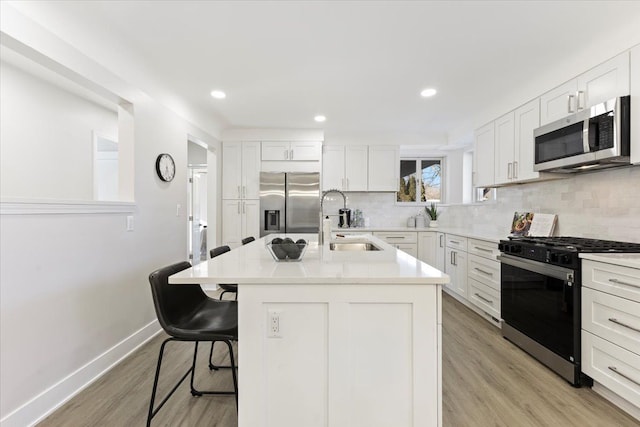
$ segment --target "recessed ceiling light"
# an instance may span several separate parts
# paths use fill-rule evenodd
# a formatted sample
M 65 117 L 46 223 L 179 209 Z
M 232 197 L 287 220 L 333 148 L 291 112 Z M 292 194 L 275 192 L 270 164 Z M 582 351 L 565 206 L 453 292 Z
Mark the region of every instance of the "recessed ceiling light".
M 433 96 L 437 93 L 436 89 L 430 88 L 429 88 L 422 90 L 421 93 L 420 93 L 422 97 L 429 97 Z
M 318 115 L 314 117 L 314 120 L 317 122 L 324 122 L 326 121 L 326 117 L 322 115 Z
M 219 90 L 214 90 L 210 92 L 211 96 L 217 99 L 222 99 L 226 98 L 226 94 L 223 91 Z

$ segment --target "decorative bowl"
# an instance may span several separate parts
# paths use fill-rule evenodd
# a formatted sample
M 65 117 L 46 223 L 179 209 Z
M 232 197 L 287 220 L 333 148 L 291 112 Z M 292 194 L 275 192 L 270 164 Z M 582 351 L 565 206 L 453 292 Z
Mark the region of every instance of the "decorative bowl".
M 274 242 L 272 241 L 266 244 L 267 249 L 276 262 L 297 262 L 301 261 L 306 251 L 308 244 L 309 243 L 301 239 L 297 243 L 292 241 Z

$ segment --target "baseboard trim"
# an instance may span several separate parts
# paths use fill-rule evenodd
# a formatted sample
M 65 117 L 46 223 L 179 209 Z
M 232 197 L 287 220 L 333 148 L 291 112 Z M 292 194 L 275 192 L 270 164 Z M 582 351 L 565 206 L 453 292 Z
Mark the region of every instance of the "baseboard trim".
M 18 427 L 33 426 L 48 416 L 73 397 L 102 376 L 161 331 L 158 321 L 154 320 L 86 364 L 37 395 L 27 402 L 4 417 L 0 421 L 0 427 Z
M 618 407 L 624 411 L 628 414 L 640 421 L 640 408 L 636 406 L 616 393 L 610 390 L 610 389 L 594 380 L 594 383 L 592 387 L 592 390 Z

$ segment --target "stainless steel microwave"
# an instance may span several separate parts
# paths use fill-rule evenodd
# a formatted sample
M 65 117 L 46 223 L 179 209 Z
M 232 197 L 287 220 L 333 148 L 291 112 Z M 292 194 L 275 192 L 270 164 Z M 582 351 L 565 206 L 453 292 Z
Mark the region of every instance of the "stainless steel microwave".
M 551 123 L 534 130 L 534 171 L 563 172 L 568 173 L 626 165 L 630 164 L 630 96 L 624 96 L 601 103 L 562 119 Z

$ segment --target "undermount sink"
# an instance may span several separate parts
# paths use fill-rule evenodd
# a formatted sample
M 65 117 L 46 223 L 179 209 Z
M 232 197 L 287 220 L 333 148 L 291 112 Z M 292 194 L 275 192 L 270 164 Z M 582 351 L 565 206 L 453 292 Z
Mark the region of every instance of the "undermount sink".
M 351 242 L 347 243 L 330 243 L 330 250 L 337 251 L 380 251 L 380 248 L 371 243 L 362 243 Z

